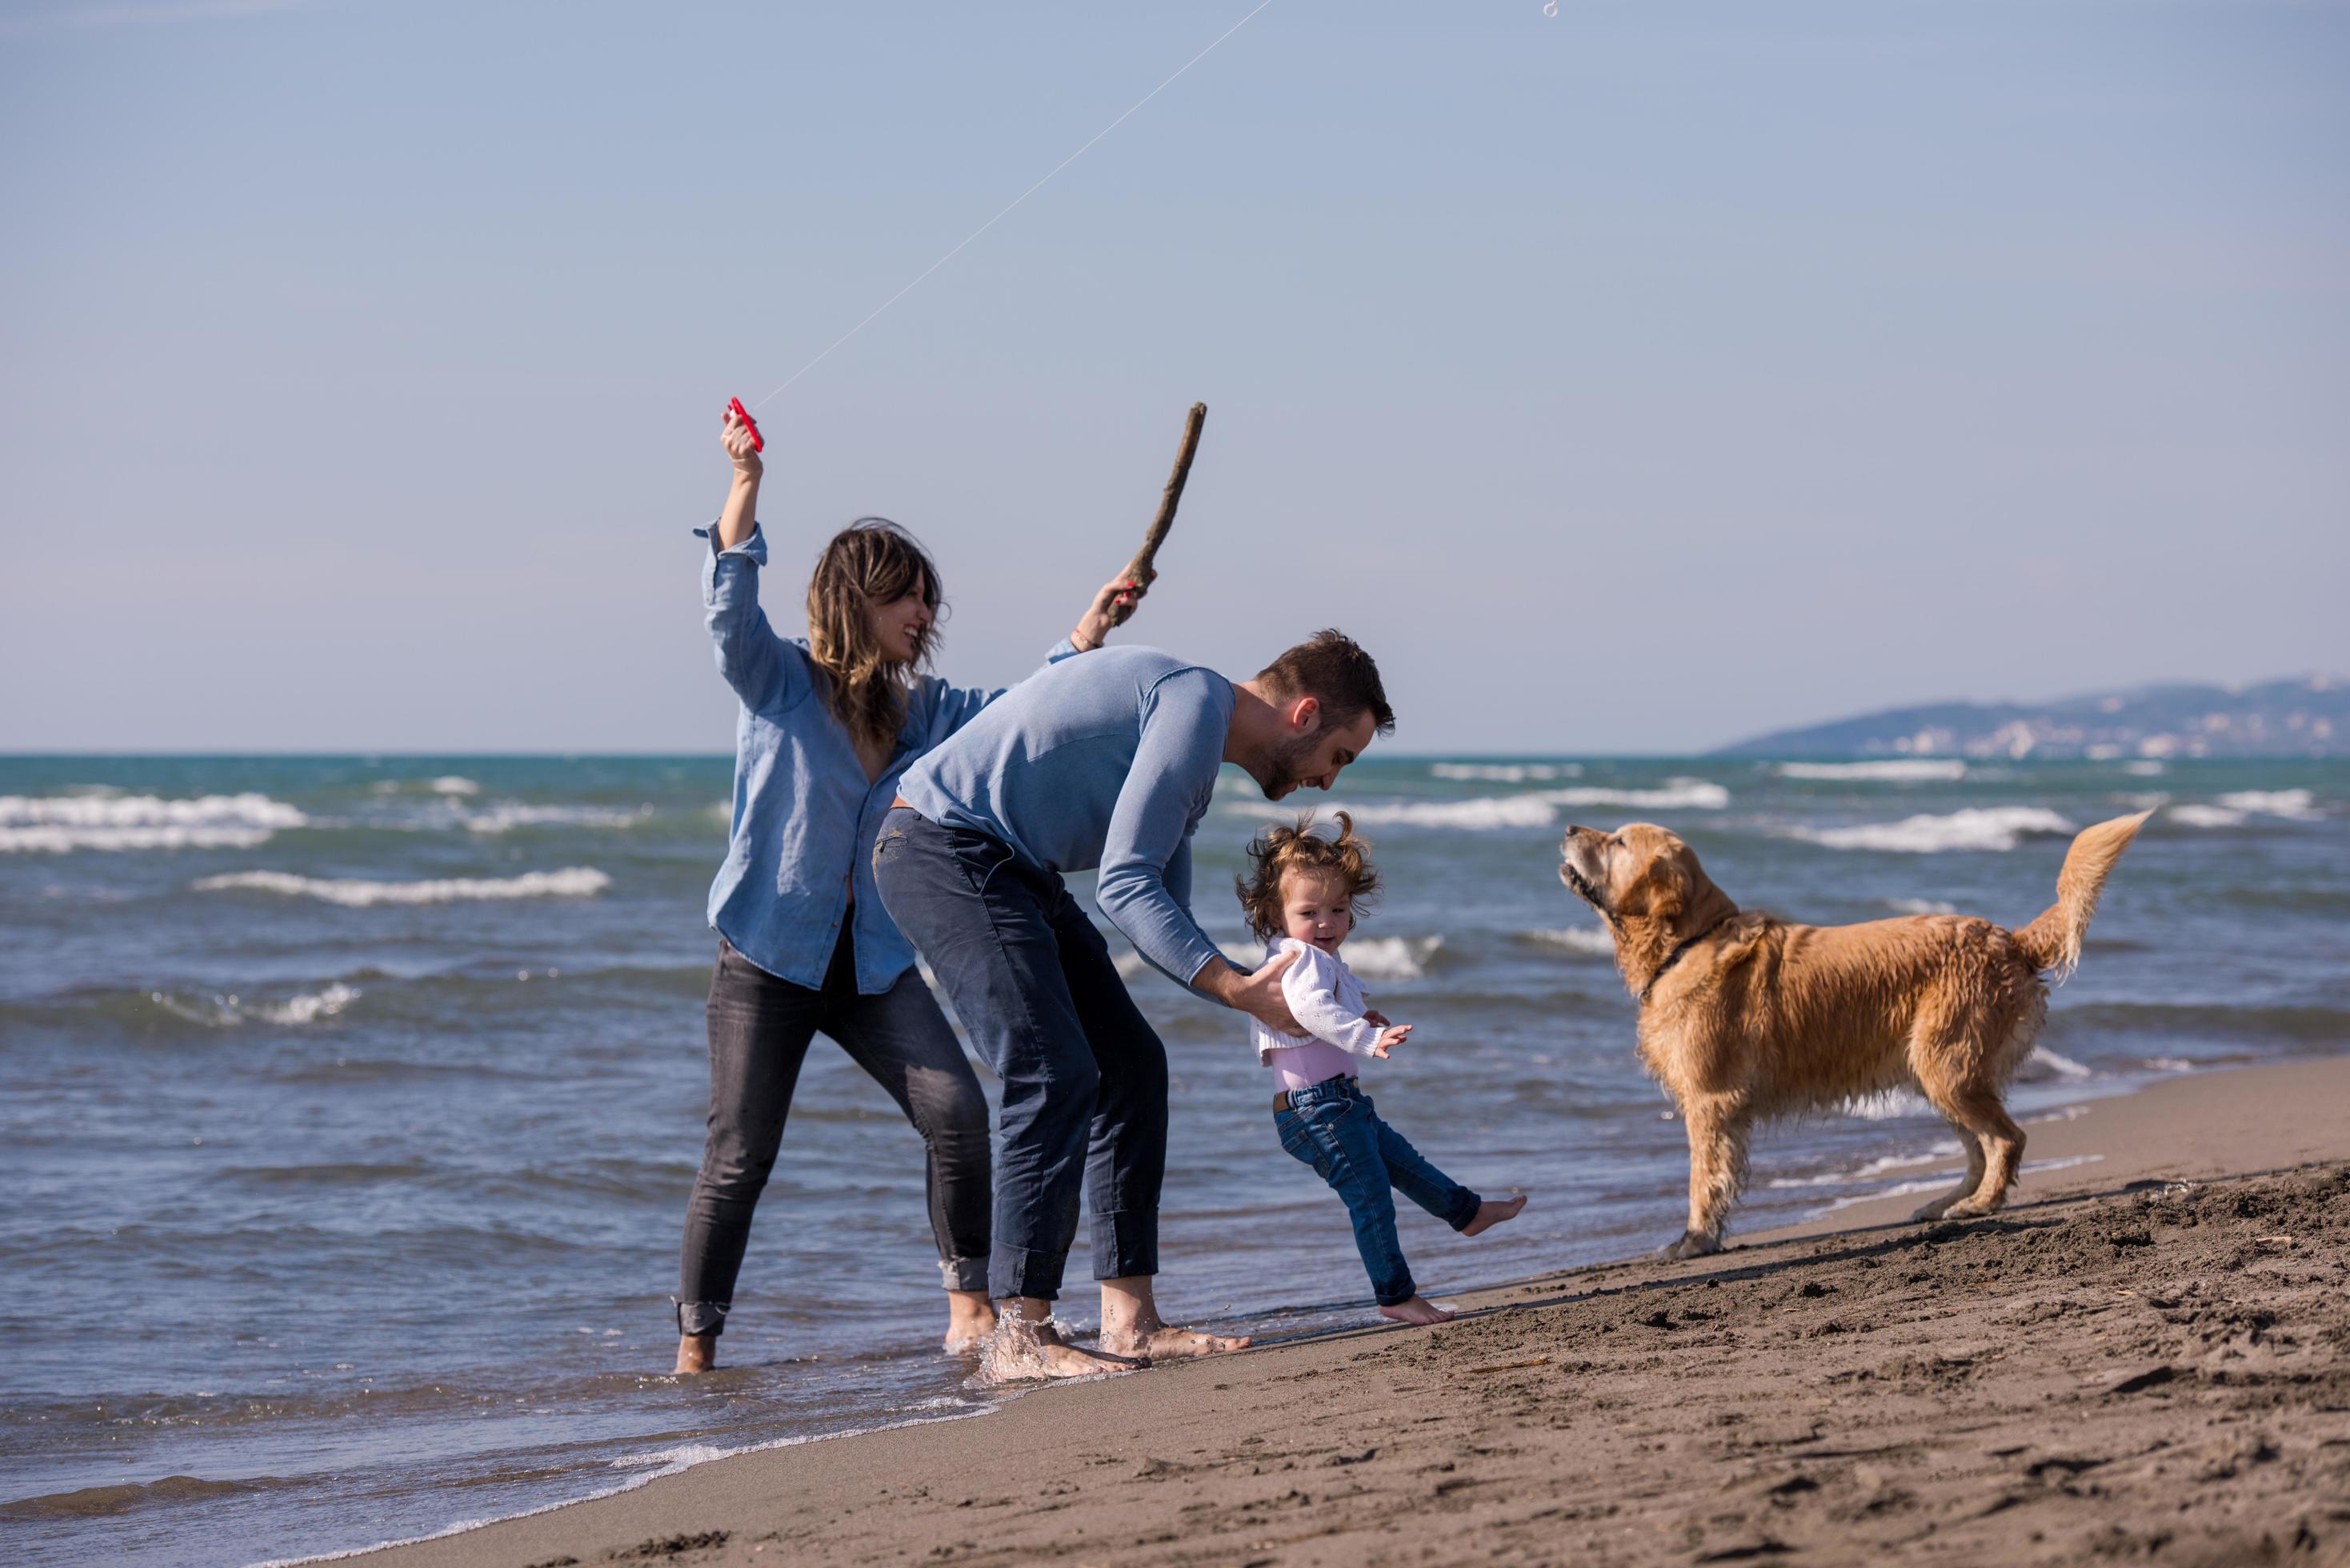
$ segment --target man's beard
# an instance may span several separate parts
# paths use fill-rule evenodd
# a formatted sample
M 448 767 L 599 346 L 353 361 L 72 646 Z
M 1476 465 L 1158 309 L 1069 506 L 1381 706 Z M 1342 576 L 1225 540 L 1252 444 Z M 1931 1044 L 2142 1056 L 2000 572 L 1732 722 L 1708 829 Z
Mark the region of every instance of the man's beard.
M 1294 789 L 1304 777 L 1304 767 L 1318 743 L 1318 736 L 1310 734 L 1284 740 L 1275 746 L 1265 761 L 1266 772 L 1259 783 L 1266 799 L 1279 799 Z

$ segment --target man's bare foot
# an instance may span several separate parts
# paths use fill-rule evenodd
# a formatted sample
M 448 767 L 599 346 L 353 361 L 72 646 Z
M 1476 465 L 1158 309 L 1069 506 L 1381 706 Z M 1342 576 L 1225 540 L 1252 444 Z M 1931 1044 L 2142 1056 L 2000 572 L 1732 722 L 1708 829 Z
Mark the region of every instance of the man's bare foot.
M 1079 1377 L 1135 1369 L 1135 1365 L 1087 1352 L 1065 1343 L 1055 1324 L 1048 1318 L 1035 1319 L 1007 1311 L 1000 1317 L 996 1331 L 983 1345 L 978 1380 L 990 1384 L 1032 1380 Z
M 974 1355 L 982 1352 L 997 1327 L 997 1313 L 984 1291 L 948 1291 L 950 1321 L 942 1341 L 942 1349 L 949 1355 Z
M 1476 1215 L 1461 1231 L 1461 1234 L 1472 1237 L 1517 1215 L 1527 1201 L 1527 1195 L 1520 1194 L 1505 1199 L 1488 1199 L 1482 1201 Z
M 1452 1321 L 1456 1315 L 1454 1312 L 1439 1307 L 1416 1294 L 1405 1302 L 1392 1305 L 1381 1305 L 1378 1309 L 1381 1315 L 1395 1321 L 1413 1324 L 1429 1325 Z
M 697 1375 L 713 1370 L 716 1334 L 690 1334 L 681 1336 L 673 1375 L 680 1376 Z
M 1138 1332 L 1114 1337 L 1106 1332 L 1102 1336 L 1102 1347 L 1114 1354 L 1144 1358 L 1153 1363 L 1223 1354 L 1246 1347 L 1253 1342 L 1250 1335 L 1222 1336 L 1163 1324 L 1147 1332 Z

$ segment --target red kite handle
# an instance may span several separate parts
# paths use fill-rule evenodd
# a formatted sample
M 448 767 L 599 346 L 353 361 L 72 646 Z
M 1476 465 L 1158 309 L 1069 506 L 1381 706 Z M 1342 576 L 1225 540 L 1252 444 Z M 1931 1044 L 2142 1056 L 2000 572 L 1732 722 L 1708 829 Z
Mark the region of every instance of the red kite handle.
M 764 442 L 754 419 L 740 401 L 739 398 L 730 399 L 730 411 L 749 431 L 755 451 L 764 452 Z

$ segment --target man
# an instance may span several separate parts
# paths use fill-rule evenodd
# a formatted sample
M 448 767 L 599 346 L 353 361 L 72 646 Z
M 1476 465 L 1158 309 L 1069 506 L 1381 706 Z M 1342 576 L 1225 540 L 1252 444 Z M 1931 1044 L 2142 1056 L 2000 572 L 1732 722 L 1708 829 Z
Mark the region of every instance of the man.
M 1114 1358 L 1150 1360 L 1211 1354 L 1247 1344 L 1164 1324 L 1152 1298 L 1167 1121 L 1165 1050 L 1128 995 L 1101 936 L 1062 883 L 1062 874 L 1097 867 L 1097 903 L 1146 961 L 1197 992 L 1291 1034 L 1302 1033 L 1282 998 L 1283 957 L 1248 972 L 1231 964 L 1191 916 L 1191 837 L 1208 808 L 1221 763 L 1240 764 L 1273 800 L 1307 784 L 1325 790 L 1394 721 L 1372 658 L 1340 632 L 1326 629 L 1242 683 L 1154 649 L 1107 649 L 1039 670 L 909 770 L 873 851 L 877 883 L 889 915 L 926 960 L 968 1033 L 1003 1083 L 990 1288 L 1004 1314 L 1031 1325 L 1046 1375 L 1076 1376 L 1102 1370 L 1102 1357 L 1061 1344 L 1047 1322 L 1076 1227 L 1082 1187 L 1090 1197 L 1094 1270 L 1102 1285 L 1101 1349 Z

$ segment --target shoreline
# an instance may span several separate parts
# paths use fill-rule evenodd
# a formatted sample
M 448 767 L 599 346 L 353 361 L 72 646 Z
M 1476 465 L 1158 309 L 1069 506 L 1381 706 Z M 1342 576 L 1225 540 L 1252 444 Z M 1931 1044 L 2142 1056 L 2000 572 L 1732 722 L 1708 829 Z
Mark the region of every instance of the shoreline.
M 2111 1210 L 2150 1202 L 2213 1203 L 2201 1184 L 2324 1184 L 2296 1170 L 2350 1158 L 2350 1055 L 2249 1065 L 2159 1080 L 2125 1096 L 2085 1099 L 2027 1126 L 2026 1177 L 2001 1214 L 1968 1224 L 1911 1224 L 1914 1194 L 1882 1193 L 1796 1223 L 1731 1237 L 1723 1254 L 1676 1263 L 1640 1259 L 1586 1265 L 1448 1296 L 1463 1318 L 1430 1331 L 1368 1322 L 1199 1363 L 1028 1390 L 978 1417 L 933 1421 L 742 1451 L 604 1495 L 417 1541 L 336 1555 L 404 1568 L 480 1563 L 896 1561 L 910 1555 L 953 1563 L 1056 1557 L 1177 1562 L 1270 1552 L 1264 1562 L 1305 1562 L 1464 1555 L 1517 1556 L 1515 1516 L 1556 1517 L 1592 1534 L 1555 1536 L 1534 1559 L 1580 1539 L 1573 1553 L 1606 1561 L 1688 1561 L 1727 1515 L 1704 1511 L 1720 1483 L 1712 1467 L 1616 1459 L 1603 1465 L 1573 1441 L 1538 1473 L 1490 1481 L 1471 1479 L 1497 1456 L 1557 1442 L 1561 1416 L 1589 1437 L 1695 1376 L 1752 1388 L 1717 1416 L 1731 1430 L 1756 1422 L 1825 1430 L 1844 1403 L 1877 1409 L 1906 1396 L 1823 1393 L 1814 1351 L 1617 1367 L 1550 1351 L 1513 1359 L 1503 1352 L 1616 1331 L 1622 1295 L 1708 1295 L 1681 1324 L 1666 1309 L 1632 1322 L 1647 1338 L 1680 1329 L 1672 1347 L 1693 1351 L 1708 1331 L 1736 1348 L 1784 1316 L 1825 1316 L 1829 1334 L 1894 1333 L 1895 1324 L 1840 1324 L 1831 1303 L 1874 1282 L 1885 1253 L 1984 1253 L 1975 1265 L 2012 1275 L 2016 1241 L 2111 1225 Z M 2339 1518 L 2301 1521 L 2325 1552 L 2350 1552 L 2350 1417 L 2294 1409 L 2290 1426 L 2338 1433 L 2302 1444 L 2339 1506 Z M 2013 1288 L 2064 1318 L 2075 1267 L 2025 1272 Z M 1594 1499 L 1595 1469 L 1627 1466 L 1638 1509 Z M 2003 1539 L 1999 1550 L 2033 1561 L 2074 1561 L 2074 1547 L 2042 1552 L 2043 1530 Z M 1411 1497 L 1393 1518 L 1379 1517 L 1369 1481 L 1392 1470 Z M 1687 1513 L 1673 1542 L 1657 1519 L 1627 1538 L 1612 1521 L 1627 1514 Z M 1550 1394 L 1496 1415 L 1490 1396 L 1532 1382 Z M 2094 1352 L 2095 1345 L 2040 1347 L 2032 1338 L 2000 1361 Z M 1816 1544 L 1860 1549 L 1876 1537 L 1851 1521 Z M 1762 1514 L 1783 1535 L 1802 1513 L 1773 1493 Z M 1928 1401 L 1939 1428 L 1965 1410 L 1946 1387 Z M 1341 1521 L 1316 1518 L 1318 1497 L 1360 1499 Z M 1977 1283 L 1964 1310 L 1995 1314 L 2008 1303 Z M 1627 1376 L 1621 1396 L 1579 1397 L 1617 1372 Z M 1789 1305 L 1781 1273 L 1817 1272 Z M 2282 1437 L 2261 1438 L 2277 1454 L 2299 1451 Z M 1894 1523 L 1916 1505 L 1874 1509 Z M 1762 1554 L 1786 1545 L 1764 1530 Z

